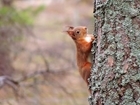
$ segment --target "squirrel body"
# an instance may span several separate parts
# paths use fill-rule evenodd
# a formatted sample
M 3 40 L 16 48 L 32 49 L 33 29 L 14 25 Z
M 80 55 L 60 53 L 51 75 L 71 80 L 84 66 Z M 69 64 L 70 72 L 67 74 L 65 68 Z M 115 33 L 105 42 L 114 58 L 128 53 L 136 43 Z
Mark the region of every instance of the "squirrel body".
M 77 53 L 77 64 L 80 74 L 87 84 L 88 86 L 89 82 L 88 84 L 88 78 L 90 77 L 91 65 L 92 65 L 91 62 L 88 61 L 88 58 L 90 54 L 92 46 L 92 43 L 95 39 L 93 35 L 87 34 L 87 28 L 84 26 L 79 26 L 75 27 L 69 26 L 67 30 L 66 31 L 71 38 L 72 38 L 76 45 Z

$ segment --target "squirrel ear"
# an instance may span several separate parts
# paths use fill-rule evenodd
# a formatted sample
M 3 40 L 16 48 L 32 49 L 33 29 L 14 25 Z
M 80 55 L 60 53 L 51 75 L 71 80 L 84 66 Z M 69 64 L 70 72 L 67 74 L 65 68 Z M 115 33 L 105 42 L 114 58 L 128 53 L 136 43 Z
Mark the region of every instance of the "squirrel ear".
M 66 31 L 71 37 L 73 35 L 74 31 L 72 30 L 68 30 Z
M 70 29 L 74 29 L 74 27 L 72 26 L 66 26 Z
M 68 29 L 64 31 L 67 32 L 71 37 L 74 33 L 74 29 L 73 31 L 74 27 L 72 26 L 68 26 L 67 25 Z

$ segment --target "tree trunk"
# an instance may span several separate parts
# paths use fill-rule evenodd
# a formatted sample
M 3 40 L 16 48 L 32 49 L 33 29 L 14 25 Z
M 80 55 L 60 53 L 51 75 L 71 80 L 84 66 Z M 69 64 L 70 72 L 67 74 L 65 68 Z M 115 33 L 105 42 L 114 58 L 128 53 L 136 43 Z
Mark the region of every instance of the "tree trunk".
M 94 55 L 94 62 L 92 70 L 91 79 L 90 77 L 91 83 L 90 81 L 92 93 L 90 100 L 89 98 L 90 105 L 140 105 L 140 0 L 95 0 L 94 7 L 95 25 L 95 29 L 94 33 L 96 34 L 97 38 L 96 44 L 95 44 L 93 50 L 92 48 Z
M 5 24 L 4 25 L 4 21 L 8 22 L 7 21 L 11 20 L 8 18 L 10 17 L 6 17 L 6 9 L 2 9 L 6 6 L 10 7 L 12 4 L 13 0 L 1 0 L 0 3 L 1 4 L 2 2 L 2 7 L 0 4 L 0 9 L 4 10 L 3 11 L 3 14 L 0 14 L 0 76 L 11 75 L 13 73 L 14 69 L 11 63 L 10 53 L 11 53 L 10 51 L 11 47 L 10 49 L 11 45 L 10 40 L 12 39 L 13 35 L 12 28 L 9 28 L 6 22 Z M 0 82 L 2 81 L 1 79 Z
M 9 33 L 7 36 L 7 32 L 6 29 L 3 31 L 0 25 L 0 76 L 9 75 L 11 75 L 14 69 L 11 64 L 10 55 L 11 51 L 10 53 L 10 43 L 8 41 L 10 38 L 11 37 Z

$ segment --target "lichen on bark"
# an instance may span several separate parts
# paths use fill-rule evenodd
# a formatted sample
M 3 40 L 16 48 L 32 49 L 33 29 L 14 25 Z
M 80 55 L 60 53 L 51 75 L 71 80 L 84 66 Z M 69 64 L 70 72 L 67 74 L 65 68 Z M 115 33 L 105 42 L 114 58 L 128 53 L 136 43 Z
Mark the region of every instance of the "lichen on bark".
M 139 105 L 140 103 L 140 1 L 138 0 L 95 0 L 94 6 L 95 8 L 94 12 L 95 22 L 95 33 L 97 38 L 96 43 L 91 51 L 96 50 L 92 53 L 94 53 L 94 61 L 90 80 L 92 93 L 90 101 L 91 105 Z

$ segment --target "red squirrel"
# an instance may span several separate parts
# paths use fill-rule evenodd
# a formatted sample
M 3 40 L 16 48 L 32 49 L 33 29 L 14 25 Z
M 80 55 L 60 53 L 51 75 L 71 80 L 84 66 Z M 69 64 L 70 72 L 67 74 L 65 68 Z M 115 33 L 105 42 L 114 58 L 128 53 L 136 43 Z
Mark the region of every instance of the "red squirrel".
M 78 26 L 76 27 L 68 26 L 68 29 L 66 31 L 71 38 L 72 38 L 76 45 L 77 53 L 77 65 L 79 69 L 80 74 L 87 84 L 88 86 L 89 82 L 88 84 L 88 79 L 90 76 L 91 64 L 92 63 L 88 61 L 88 58 L 90 54 L 92 46 L 92 43 L 95 39 L 93 35 L 89 34 L 87 34 L 87 28 L 84 26 Z

